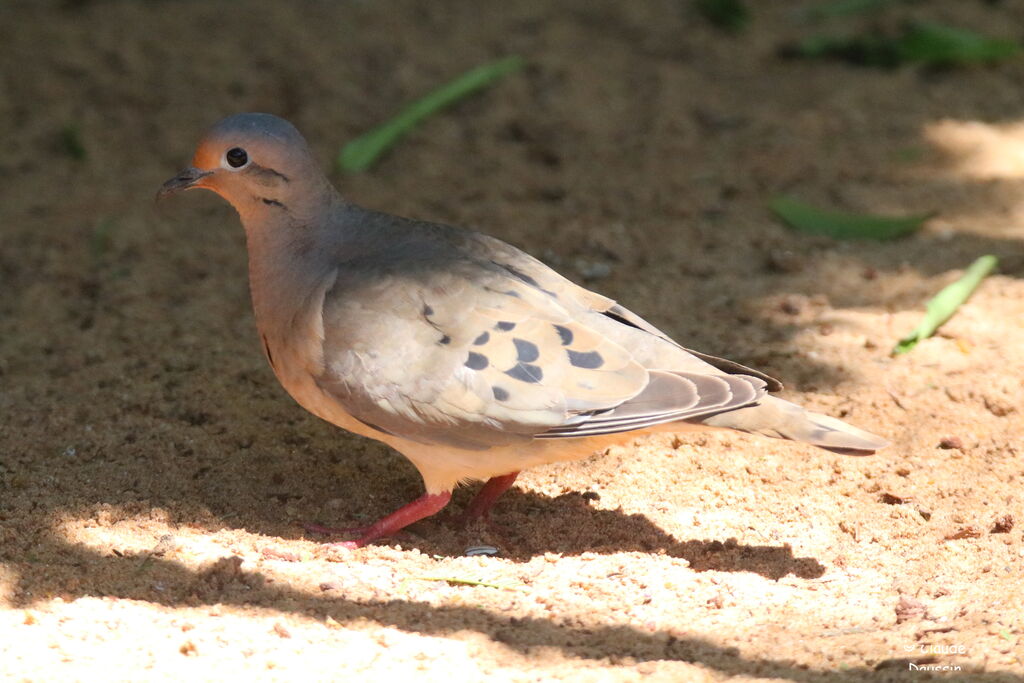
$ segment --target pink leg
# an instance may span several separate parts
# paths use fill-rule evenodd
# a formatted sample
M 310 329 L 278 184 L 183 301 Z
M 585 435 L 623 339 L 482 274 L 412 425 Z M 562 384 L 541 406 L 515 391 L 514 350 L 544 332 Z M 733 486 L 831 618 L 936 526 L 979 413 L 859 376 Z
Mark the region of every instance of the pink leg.
M 426 494 L 400 508 L 369 526 L 345 530 L 351 533 L 361 534 L 360 538 L 350 541 L 343 541 L 330 544 L 351 549 L 355 549 L 366 545 L 378 539 L 390 536 L 412 523 L 433 515 L 446 506 L 451 497 L 451 491 L 434 494 Z M 333 531 L 334 530 L 316 525 L 309 525 L 305 528 L 311 531 L 319 532 L 323 530 Z
M 465 523 L 481 517 L 487 518 L 490 510 L 503 493 L 511 487 L 520 472 L 514 472 L 509 474 L 489 479 L 469 504 L 462 518 Z

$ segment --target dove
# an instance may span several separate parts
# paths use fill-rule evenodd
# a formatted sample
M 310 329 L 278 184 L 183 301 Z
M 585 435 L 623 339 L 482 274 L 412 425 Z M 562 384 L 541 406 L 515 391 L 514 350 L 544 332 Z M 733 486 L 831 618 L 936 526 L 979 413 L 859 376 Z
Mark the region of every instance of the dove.
M 358 537 L 337 544 L 354 549 L 386 537 L 445 508 L 456 486 L 473 481 L 486 482 L 465 511 L 468 518 L 485 516 L 522 470 L 544 464 L 581 459 L 640 434 L 697 429 L 729 429 L 803 442 L 840 453 L 869 454 L 887 444 L 878 436 L 771 395 L 783 389 L 780 382 L 753 368 L 687 348 L 615 301 L 572 282 L 538 260 L 500 240 L 472 230 L 395 216 L 363 208 L 344 200 L 321 171 L 303 136 L 288 122 L 271 114 L 243 113 L 218 121 L 200 140 L 190 166 L 162 185 L 157 198 L 200 187 L 217 193 L 236 209 L 246 234 L 250 288 L 256 324 L 267 361 L 284 389 L 307 411 L 349 432 L 383 442 L 409 459 L 421 474 L 426 493 L 367 527 L 344 530 Z

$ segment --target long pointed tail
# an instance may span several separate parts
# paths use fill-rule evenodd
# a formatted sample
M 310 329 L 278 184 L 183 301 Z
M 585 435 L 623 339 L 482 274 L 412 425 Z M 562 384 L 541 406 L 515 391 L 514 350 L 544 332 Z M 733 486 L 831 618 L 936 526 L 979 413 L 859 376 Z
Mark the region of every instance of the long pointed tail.
M 809 411 L 793 403 L 767 395 L 758 404 L 716 415 L 702 421 L 708 426 L 729 428 L 777 438 L 783 438 L 808 443 L 835 452 L 854 455 L 867 455 L 888 445 L 885 439 L 826 415 Z

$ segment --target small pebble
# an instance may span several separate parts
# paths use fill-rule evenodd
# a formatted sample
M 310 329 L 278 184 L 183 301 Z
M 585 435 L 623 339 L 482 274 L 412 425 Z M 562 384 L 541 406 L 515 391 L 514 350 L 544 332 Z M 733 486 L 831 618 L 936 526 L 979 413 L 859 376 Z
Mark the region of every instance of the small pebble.
M 948 436 L 942 438 L 939 443 L 939 448 L 944 449 L 956 449 L 963 450 L 963 444 L 960 438 L 955 436 Z
M 495 556 L 499 554 L 498 548 L 491 546 L 473 546 L 466 549 L 464 554 L 467 556 Z
M 880 502 L 887 504 L 894 505 L 903 504 L 912 500 L 908 497 L 895 495 L 884 491 L 879 497 Z
M 779 308 L 782 312 L 791 315 L 797 315 L 801 313 L 802 309 L 800 300 L 794 297 L 788 297 L 780 303 Z
M 1010 514 L 1005 514 L 997 519 L 989 532 L 994 534 L 998 533 L 1008 533 L 1014 528 L 1014 519 Z
M 784 273 L 793 273 L 801 271 L 804 266 L 804 261 L 800 256 L 790 250 L 780 249 L 773 249 L 768 254 L 766 265 L 769 270 L 773 272 Z

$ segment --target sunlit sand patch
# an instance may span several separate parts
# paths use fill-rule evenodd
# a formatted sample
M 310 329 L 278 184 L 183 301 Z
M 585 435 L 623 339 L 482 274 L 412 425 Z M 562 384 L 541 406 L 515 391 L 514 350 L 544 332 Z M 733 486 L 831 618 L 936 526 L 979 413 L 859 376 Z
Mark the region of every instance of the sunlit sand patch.
M 924 132 L 926 139 L 953 158 L 953 167 L 956 172 L 972 178 L 984 179 L 1024 178 L 1024 122 L 1008 124 L 991 124 L 978 121 L 960 121 L 947 119 L 928 125 Z
M 92 519 L 76 519 L 72 518 L 59 523 L 57 531 L 63 534 L 69 543 L 91 549 L 103 555 L 138 556 L 153 554 L 172 557 L 187 565 L 201 563 L 235 553 L 241 554 L 253 551 L 265 538 L 256 534 L 243 534 L 240 540 L 238 529 L 222 532 L 176 526 L 172 524 L 156 522 L 150 519 L 125 519 L 108 524 L 98 524 Z
M 822 317 L 817 326 L 802 330 L 795 338 L 796 345 L 805 349 L 806 355 L 813 360 L 847 360 L 842 364 L 849 370 L 855 369 L 854 360 L 869 358 L 884 365 L 890 363 L 889 354 L 897 339 L 916 325 L 923 314 L 923 304 L 906 310 L 885 315 L 879 325 L 879 316 L 855 311 L 832 311 Z M 940 333 L 921 344 L 932 348 L 933 353 L 944 353 L 953 348 L 958 353 L 943 355 L 942 360 L 947 371 L 964 370 L 975 363 L 973 351 L 981 341 L 996 334 L 1001 322 L 987 319 L 980 306 L 965 304 L 954 319 L 944 325 Z M 829 330 L 828 334 L 822 334 L 821 329 Z
M 31 609 L 0 613 L 0 626 L 35 629 L 39 636 L 25 639 L 16 650 L 0 647 L 6 675 L 14 679 L 39 679 L 39 664 L 46 663 L 54 669 L 68 668 L 68 674 L 55 676 L 51 679 L 100 680 L 129 680 L 111 672 L 111 663 L 130 659 L 138 669 L 152 669 L 160 659 L 161 674 L 172 679 L 237 680 L 239 667 L 254 667 L 272 673 L 292 658 L 302 659 L 306 677 L 311 680 L 335 680 L 339 671 L 360 671 L 386 662 L 395 675 L 423 680 L 444 680 L 416 675 L 436 667 L 454 667 L 463 672 L 479 672 L 471 654 L 486 645 L 482 636 L 470 631 L 457 636 L 413 633 L 363 620 L 340 622 L 252 607 L 234 608 L 215 606 L 170 608 L 139 601 L 86 597 L 69 602 L 60 599 L 35 605 Z M 138 646 L 126 653 L 122 639 L 131 637 Z

